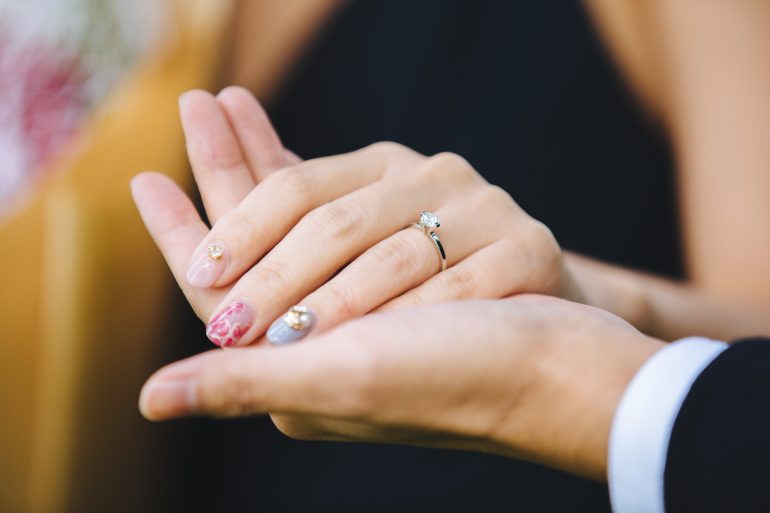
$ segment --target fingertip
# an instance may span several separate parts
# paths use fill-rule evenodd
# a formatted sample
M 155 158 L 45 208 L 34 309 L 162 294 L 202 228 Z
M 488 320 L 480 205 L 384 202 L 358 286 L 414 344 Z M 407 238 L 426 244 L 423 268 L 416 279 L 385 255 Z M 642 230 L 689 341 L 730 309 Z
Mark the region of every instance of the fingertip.
M 231 125 L 249 163 L 257 181 L 262 180 L 266 175 L 275 170 L 286 165 L 283 149 L 280 139 L 271 122 L 267 113 L 261 104 L 248 90 L 238 86 L 231 86 L 221 91 L 216 100 Z
M 256 319 L 255 310 L 246 299 L 238 299 L 217 310 L 207 323 L 206 334 L 210 341 L 214 344 L 221 347 L 242 346 L 248 345 L 253 340 L 253 336 L 247 336 Z
M 186 274 L 186 280 L 191 286 L 202 289 L 206 289 L 215 285 L 226 269 L 228 260 L 227 251 L 224 245 L 216 242 L 208 242 L 200 245 L 192 255 Z
M 144 418 L 148 420 L 153 421 L 159 420 L 152 409 L 151 404 L 149 398 L 149 391 L 150 387 L 148 385 L 144 385 L 141 390 L 138 402 L 138 408 L 141 414 Z
M 216 99 L 210 92 L 199 89 L 195 89 L 183 93 L 179 98 L 179 113 L 183 129 L 188 138 L 193 134 L 200 130 L 204 130 L 207 125 L 212 122 L 212 115 L 216 115 L 219 109 Z
M 154 173 L 147 171 L 135 175 L 130 181 L 129 186 L 132 197 L 137 207 L 141 209 L 144 199 L 145 193 L 151 186 L 152 181 L 155 179 L 153 175 L 158 173 Z
M 197 402 L 196 391 L 197 378 L 209 353 L 204 353 L 187 359 L 167 365 L 158 371 L 149 378 L 141 390 L 138 402 L 139 411 L 146 419 L 154 421 L 192 414 L 195 410 Z
M 228 102 L 232 100 L 253 102 L 259 104 L 259 103 L 255 96 L 247 89 L 241 86 L 235 85 L 224 87 L 216 96 L 217 100 Z
M 132 177 L 129 182 L 130 190 L 140 189 L 144 181 L 148 179 L 147 175 L 152 173 L 148 171 L 143 171 Z
M 147 420 L 158 421 L 192 414 L 194 410 L 194 393 L 195 389 L 194 382 L 189 380 L 160 381 L 151 379 L 142 389 L 139 399 L 139 411 Z
M 217 97 L 232 95 L 245 95 L 251 97 L 253 97 L 252 93 L 246 88 L 242 86 L 238 85 L 230 85 L 225 87 L 218 93 Z
M 150 193 L 157 193 L 162 190 L 178 189 L 177 184 L 166 174 L 154 171 L 145 171 L 136 175 L 130 180 L 129 184 L 132 195 L 137 203 L 145 196 Z
M 143 184 L 149 181 L 161 180 L 167 182 L 174 183 L 170 176 L 162 172 L 157 171 L 153 170 L 146 170 L 136 175 L 131 179 L 131 183 Z
M 178 97 L 178 101 L 180 108 L 184 107 L 197 100 L 210 100 L 215 97 L 209 92 L 205 90 L 201 89 L 193 89 L 184 92 Z
M 229 86 L 222 90 L 216 97 L 217 102 L 222 106 L 224 110 L 232 115 L 242 115 L 247 112 L 256 113 L 263 120 L 268 120 L 267 115 L 262 105 L 252 93 L 246 89 L 240 86 Z
M 274 345 L 282 345 L 302 340 L 311 333 L 316 326 L 317 322 L 317 318 L 314 310 L 304 305 L 294 305 L 288 309 L 288 311 L 273 322 L 269 327 L 265 335 L 267 340 Z

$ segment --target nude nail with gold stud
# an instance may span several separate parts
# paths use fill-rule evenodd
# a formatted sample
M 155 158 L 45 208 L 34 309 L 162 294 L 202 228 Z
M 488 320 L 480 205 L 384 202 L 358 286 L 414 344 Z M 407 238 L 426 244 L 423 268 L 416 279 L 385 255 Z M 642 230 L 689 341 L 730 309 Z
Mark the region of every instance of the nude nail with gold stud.
M 193 286 L 200 288 L 205 288 L 214 285 L 224 271 L 226 264 L 226 252 L 224 246 L 218 243 L 210 243 L 196 253 L 188 270 L 186 276 L 188 283 Z
M 305 337 L 314 328 L 316 321 L 316 316 L 312 310 L 304 306 L 297 305 L 291 307 L 284 315 L 273 323 L 268 330 L 266 336 L 271 343 L 278 345 L 296 341 Z

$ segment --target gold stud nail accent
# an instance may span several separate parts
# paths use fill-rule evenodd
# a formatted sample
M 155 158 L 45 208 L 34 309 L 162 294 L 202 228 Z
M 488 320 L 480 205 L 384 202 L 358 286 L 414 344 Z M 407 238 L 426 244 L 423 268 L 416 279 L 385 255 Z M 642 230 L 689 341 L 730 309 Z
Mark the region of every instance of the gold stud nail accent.
M 224 255 L 224 249 L 221 245 L 217 244 L 210 244 L 207 248 L 209 257 L 213 260 L 220 260 Z
M 306 328 L 310 323 L 310 319 L 308 315 L 308 309 L 307 307 L 295 305 L 295 306 L 290 307 L 283 319 L 293 330 L 300 330 Z

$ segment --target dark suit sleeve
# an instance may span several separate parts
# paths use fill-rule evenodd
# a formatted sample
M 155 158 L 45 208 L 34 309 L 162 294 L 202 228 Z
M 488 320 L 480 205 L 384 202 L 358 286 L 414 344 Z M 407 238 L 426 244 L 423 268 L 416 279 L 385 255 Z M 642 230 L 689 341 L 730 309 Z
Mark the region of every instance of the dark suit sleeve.
M 770 512 L 770 339 L 752 339 L 734 343 L 711 362 L 698 377 L 689 391 L 675 420 L 669 444 L 665 469 L 664 490 L 666 513 L 687 513 L 708 512 L 731 513 Z

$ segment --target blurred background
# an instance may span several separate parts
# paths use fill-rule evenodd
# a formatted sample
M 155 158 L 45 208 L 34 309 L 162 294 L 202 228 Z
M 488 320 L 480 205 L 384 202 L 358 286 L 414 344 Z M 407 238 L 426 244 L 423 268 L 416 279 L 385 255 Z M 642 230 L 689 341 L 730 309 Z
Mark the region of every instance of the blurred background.
M 128 179 L 142 169 L 162 169 L 184 183 L 189 181 L 176 109 L 177 94 L 192 87 L 209 87 L 216 78 L 224 32 L 232 6 L 226 1 L 96 0 L 1 0 L 0 5 L 0 251 L 0 318 L 6 328 L 0 336 L 0 506 L 2 513 L 77 511 L 171 511 L 157 502 L 165 470 L 163 433 L 141 420 L 136 410 L 136 396 L 143 379 L 169 353 L 163 339 L 172 335 L 162 320 L 173 303 L 173 290 L 164 266 L 135 213 L 128 191 Z
M 491 456 L 409 448 L 296 442 L 280 436 L 266 419 L 214 421 L 199 418 L 154 425 L 140 418 L 136 405 L 141 384 L 160 365 L 210 348 L 200 322 L 190 311 L 142 225 L 130 199 L 128 180 L 143 169 L 163 170 L 193 193 L 177 110 L 177 95 L 194 87 L 217 91 L 228 83 L 246 86 L 265 104 L 286 146 L 305 158 L 344 152 L 381 140 L 395 140 L 427 154 L 448 150 L 464 155 L 489 181 L 505 187 L 525 210 L 548 225 L 564 248 L 676 279 L 685 276 L 671 132 L 681 134 L 667 108 L 684 98 L 660 93 L 679 77 L 655 58 L 667 43 L 666 30 L 679 30 L 694 2 L 656 2 L 670 24 L 662 29 L 652 22 L 644 2 L 604 0 L 519 3 L 495 0 L 0 0 L 0 326 L 0 513 L 243 511 L 609 511 L 606 487 L 534 465 Z M 692 33 L 718 48 L 729 37 L 695 27 Z

